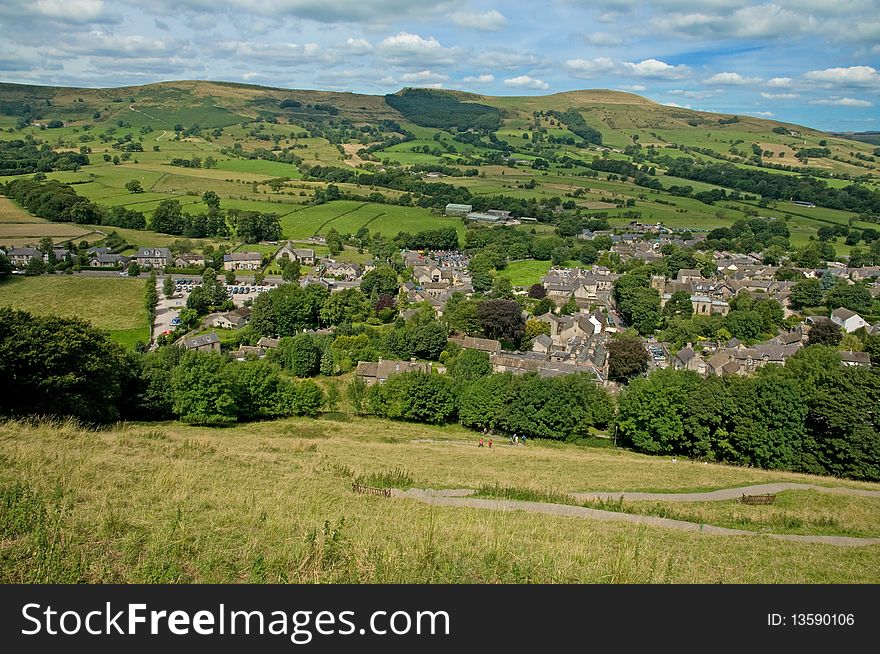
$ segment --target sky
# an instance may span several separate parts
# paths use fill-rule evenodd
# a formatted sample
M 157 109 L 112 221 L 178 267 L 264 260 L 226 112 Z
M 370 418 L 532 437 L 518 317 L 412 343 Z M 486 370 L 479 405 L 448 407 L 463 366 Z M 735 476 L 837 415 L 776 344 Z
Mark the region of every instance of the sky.
M 831 131 L 880 130 L 880 0 L 644 0 L 443 0 L 436 2 L 397 0 L 1 0 L 0 5 L 0 77 L 1 81 L 68 86 L 107 87 L 186 79 L 244 82 L 286 88 L 332 90 L 384 94 L 412 85 L 465 90 L 490 95 L 541 95 L 577 89 L 602 88 L 633 92 L 661 103 L 701 110 L 765 117 Z

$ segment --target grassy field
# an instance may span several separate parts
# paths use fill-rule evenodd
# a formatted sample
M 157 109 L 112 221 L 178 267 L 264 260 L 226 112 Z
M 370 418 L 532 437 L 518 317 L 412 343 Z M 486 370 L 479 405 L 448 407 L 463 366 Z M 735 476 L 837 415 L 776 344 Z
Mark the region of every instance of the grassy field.
M 114 277 L 54 276 L 24 277 L 15 276 L 0 285 L 0 306 L 5 306 L 41 315 L 56 315 L 64 317 L 78 317 L 90 322 L 95 326 L 109 331 L 112 338 L 124 345 L 132 347 L 137 340 L 146 342 L 149 338 L 149 326 L 147 314 L 143 306 L 144 280 Z
M 281 224 L 284 238 L 293 239 L 302 239 L 318 234 L 326 234 L 331 229 L 335 229 L 340 233 L 355 234 L 361 226 L 365 226 L 372 232 L 379 232 L 387 236 L 395 236 L 399 231 L 415 232 L 447 226 L 454 226 L 460 234 L 464 232 L 464 225 L 459 220 L 433 214 L 428 210 L 415 207 L 404 207 L 393 205 L 342 200 L 319 205 L 293 208 L 290 212 L 281 215 Z
M 4 582 L 390 582 L 863 583 L 880 582 L 880 546 L 848 548 L 747 537 L 718 536 L 653 527 L 506 511 L 431 506 L 406 500 L 352 494 L 351 480 L 362 475 L 383 478 L 393 471 L 417 487 L 477 488 L 484 484 L 512 484 L 550 491 L 708 488 L 785 480 L 869 487 L 800 475 L 668 460 L 614 450 L 531 443 L 526 447 L 475 448 L 472 434 L 457 427 L 439 428 L 333 415 L 332 419 L 296 419 L 211 430 L 171 423 L 118 425 L 105 431 L 84 430 L 69 424 L 35 425 L 0 423 L 0 492 L 7 511 L 0 515 L 0 580 Z M 806 511 L 830 512 L 847 530 L 876 532 L 876 503 L 859 498 L 815 509 L 803 507 L 811 499 L 792 495 L 784 509 L 797 516 Z
M 552 264 L 550 260 L 542 261 L 529 259 L 509 263 L 505 269 L 497 271 L 497 275 L 503 277 L 510 279 L 512 285 L 526 287 L 539 282 L 547 273 Z M 575 267 L 582 266 L 581 262 L 575 261 L 566 261 L 563 266 L 570 267 Z
M 9 223 L 19 224 L 24 223 L 39 223 L 46 222 L 42 219 L 34 216 L 19 206 L 13 201 L 7 198 L 0 196 L 0 224 Z

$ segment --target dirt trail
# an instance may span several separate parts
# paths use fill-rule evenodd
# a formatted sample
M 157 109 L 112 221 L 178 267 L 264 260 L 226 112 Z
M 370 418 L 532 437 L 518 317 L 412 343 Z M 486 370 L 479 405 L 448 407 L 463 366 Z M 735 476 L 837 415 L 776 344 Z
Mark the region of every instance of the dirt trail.
M 652 516 L 593 509 L 571 505 L 513 500 L 485 499 L 470 497 L 475 491 L 468 489 L 438 490 L 428 489 L 410 489 L 406 491 L 392 489 L 392 497 L 410 499 L 431 505 L 525 512 L 612 522 L 623 522 L 716 535 L 749 536 L 764 536 L 775 539 L 807 543 L 818 543 L 837 546 L 866 546 L 880 544 L 880 538 L 867 538 L 820 535 L 775 534 L 728 528 Z M 741 489 L 727 489 L 719 492 L 734 492 L 733 497 L 740 497 Z M 746 487 L 753 489 L 780 485 L 769 485 Z M 829 489 L 833 491 L 848 491 L 851 489 Z M 609 497 L 617 498 L 621 495 L 610 494 Z M 649 494 L 667 497 L 667 494 Z M 874 493 L 871 491 L 862 491 L 858 493 Z M 801 487 L 809 485 L 789 484 Z M 709 493 L 689 495 L 713 495 Z
M 880 497 L 880 491 L 865 490 L 840 487 L 826 487 L 807 484 L 782 482 L 724 489 L 707 492 L 685 493 L 606 492 L 594 492 L 572 493 L 573 497 L 579 501 L 598 500 L 614 500 L 619 499 L 635 501 L 642 501 L 646 500 L 680 502 L 719 501 L 737 499 L 744 495 L 774 494 L 786 490 L 811 490 L 827 493 L 869 497 Z

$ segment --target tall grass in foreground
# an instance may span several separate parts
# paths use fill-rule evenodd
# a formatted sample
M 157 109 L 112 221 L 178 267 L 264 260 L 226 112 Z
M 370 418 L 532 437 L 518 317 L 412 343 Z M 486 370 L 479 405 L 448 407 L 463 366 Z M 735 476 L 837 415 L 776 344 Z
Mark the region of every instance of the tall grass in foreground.
M 697 487 L 712 483 L 805 479 L 796 475 L 700 465 L 665 465 L 642 455 L 567 447 L 501 448 L 494 452 L 436 442 L 461 439 L 461 430 L 356 418 L 342 426 L 303 418 L 207 430 L 171 422 L 143 424 L 127 423 L 96 430 L 61 421 L 0 421 L 0 583 L 557 583 L 876 582 L 880 577 L 879 548 L 836 548 L 755 538 L 716 537 L 655 528 L 528 513 L 427 505 L 412 501 L 351 493 L 351 481 L 385 487 L 479 488 L 495 497 L 571 503 L 561 490 L 649 487 Z M 874 499 L 779 494 L 777 509 L 804 520 L 833 515 L 841 527 L 873 529 L 880 523 Z M 672 507 L 708 513 L 713 507 Z M 538 479 L 557 490 L 535 490 Z

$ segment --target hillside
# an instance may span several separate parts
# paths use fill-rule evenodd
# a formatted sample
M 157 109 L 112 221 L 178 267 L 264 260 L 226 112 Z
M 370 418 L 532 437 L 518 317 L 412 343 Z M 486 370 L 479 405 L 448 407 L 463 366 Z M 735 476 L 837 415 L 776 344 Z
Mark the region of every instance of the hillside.
M 463 232 L 462 222 L 439 215 L 446 202 L 460 199 L 472 204 L 498 197 L 517 212 L 539 218 L 538 230 L 553 231 L 556 204 L 571 213 L 601 212 L 616 227 L 637 219 L 674 228 L 707 231 L 756 214 L 788 220 L 792 245 L 802 247 L 817 237 L 820 227 L 870 229 L 873 202 L 841 190 L 856 182 L 860 194 L 876 192 L 880 174 L 875 145 L 751 116 L 713 114 L 658 104 L 638 95 L 608 90 L 582 90 L 543 96 L 493 97 L 455 91 L 405 89 L 388 96 L 275 88 L 223 82 L 179 81 L 109 89 L 71 88 L 0 84 L 0 149 L 1 176 L 44 171 L 52 179 L 73 184 L 77 193 L 105 207 L 143 212 L 147 223 L 162 200 L 175 199 L 189 214 L 207 211 L 200 195 L 213 190 L 226 208 L 278 213 L 285 238 L 304 239 L 333 230 L 353 234 L 363 227 L 387 235 L 451 225 Z M 0 219 L 0 246 L 30 245 L 46 235 L 60 242 L 93 238 L 101 226 L 90 223 L 75 226 L 11 216 Z M 807 184 L 760 198 L 751 190 L 781 188 L 780 180 L 814 179 L 834 197 L 809 211 L 790 202 Z M 417 178 L 429 170 L 448 178 L 425 194 L 419 183 L 358 183 L 362 173 L 388 166 Z M 131 247 L 167 243 L 170 236 L 142 231 L 124 235 Z M 735 181 L 722 167 L 731 165 L 753 179 Z M 324 196 L 330 177 L 339 190 L 341 202 Z M 851 246 L 840 239 L 833 245 L 839 255 L 849 254 Z M 711 175 L 676 163 L 692 162 L 696 168 L 717 168 Z M 125 186 L 136 181 L 144 192 L 132 194 Z
M 319 419 L 289 419 L 225 429 L 192 428 L 178 423 L 126 424 L 96 432 L 69 424 L 0 422 L 3 464 L 0 470 L 0 499 L 9 510 L 0 514 L 0 580 L 4 583 L 315 583 L 338 582 L 407 583 L 870 583 L 878 581 L 878 545 L 847 547 L 773 539 L 767 536 L 700 533 L 699 523 L 766 533 L 877 538 L 880 498 L 793 489 L 779 493 L 776 507 L 748 506 L 733 500 L 714 502 L 608 502 L 607 511 L 672 517 L 693 523 L 693 530 L 511 510 L 427 505 L 406 497 L 380 497 L 352 493 L 352 480 L 376 486 L 484 489 L 483 495 L 576 503 L 564 494 L 580 491 L 645 490 L 680 492 L 776 482 L 829 485 L 876 490 L 877 486 L 784 473 L 649 457 L 616 450 L 541 443 L 478 449 L 471 434 L 458 427 L 442 428 L 358 418 L 338 413 Z

